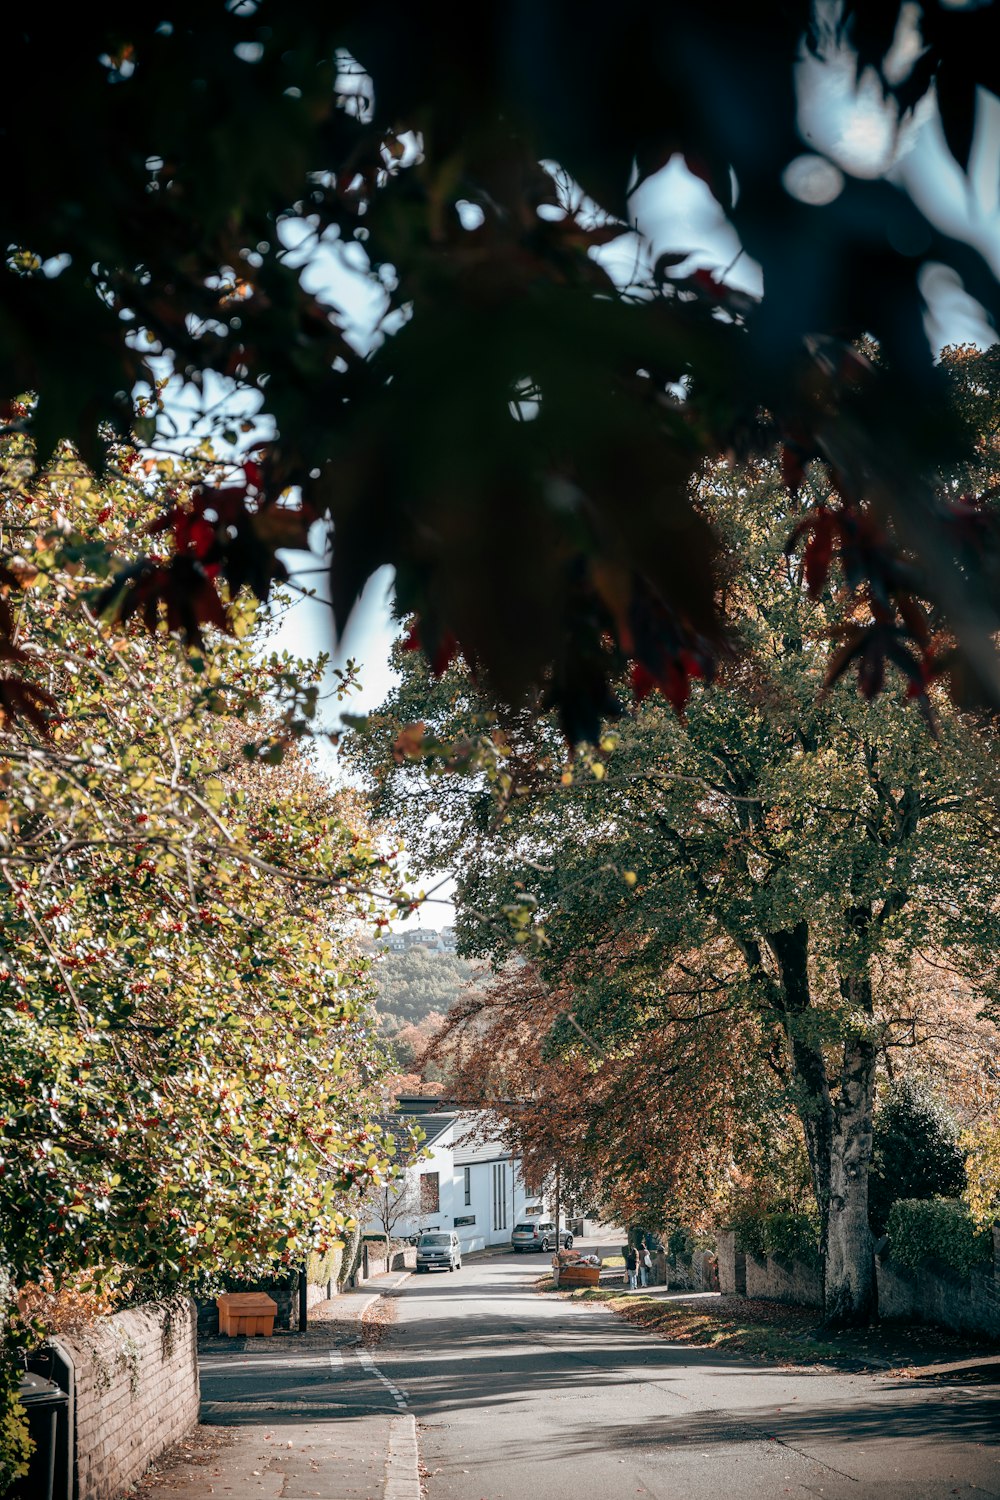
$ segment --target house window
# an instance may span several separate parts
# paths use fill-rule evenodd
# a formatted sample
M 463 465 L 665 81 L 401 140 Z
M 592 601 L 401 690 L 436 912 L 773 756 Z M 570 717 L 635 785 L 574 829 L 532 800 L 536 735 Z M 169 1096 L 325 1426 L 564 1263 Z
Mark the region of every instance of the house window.
M 440 1206 L 439 1181 L 439 1173 L 435 1172 L 420 1174 L 420 1208 L 422 1214 L 435 1214 L 439 1212 Z
M 493 1229 L 497 1231 L 505 1230 L 507 1226 L 507 1173 L 506 1164 L 500 1163 L 493 1166 Z
M 467 1206 L 471 1205 L 471 1167 L 464 1167 L 464 1204 Z

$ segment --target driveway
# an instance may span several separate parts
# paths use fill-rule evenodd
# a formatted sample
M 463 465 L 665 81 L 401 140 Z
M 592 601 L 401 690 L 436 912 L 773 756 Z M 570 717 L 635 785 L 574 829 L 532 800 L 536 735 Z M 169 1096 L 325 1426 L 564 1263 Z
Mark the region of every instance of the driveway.
M 1000 1496 L 1000 1395 L 997 1388 L 907 1380 L 897 1376 L 832 1373 L 827 1370 L 770 1367 L 668 1343 L 628 1326 L 603 1308 L 535 1294 L 530 1284 L 548 1268 L 548 1257 L 536 1255 L 467 1262 L 462 1272 L 412 1278 L 394 1294 L 398 1318 L 375 1358 L 378 1376 L 399 1393 L 418 1423 L 428 1500 L 590 1500 L 645 1496 L 657 1500 L 735 1500 L 807 1495 L 830 1500 L 930 1500 L 957 1495 Z

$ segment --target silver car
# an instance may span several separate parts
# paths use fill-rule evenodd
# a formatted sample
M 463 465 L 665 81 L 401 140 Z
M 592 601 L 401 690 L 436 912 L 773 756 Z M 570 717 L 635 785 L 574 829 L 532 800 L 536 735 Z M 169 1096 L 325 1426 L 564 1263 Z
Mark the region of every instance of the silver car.
M 540 1251 L 547 1253 L 556 1247 L 556 1233 L 554 1221 L 539 1222 L 531 1220 L 516 1224 L 511 1236 L 511 1244 L 515 1252 Z M 573 1244 L 573 1235 L 563 1228 L 559 1234 L 559 1243 L 568 1250 Z
M 421 1234 L 417 1240 L 416 1272 L 425 1272 L 434 1269 L 453 1271 L 460 1270 L 462 1266 L 460 1240 L 455 1232 L 439 1231 L 429 1231 Z

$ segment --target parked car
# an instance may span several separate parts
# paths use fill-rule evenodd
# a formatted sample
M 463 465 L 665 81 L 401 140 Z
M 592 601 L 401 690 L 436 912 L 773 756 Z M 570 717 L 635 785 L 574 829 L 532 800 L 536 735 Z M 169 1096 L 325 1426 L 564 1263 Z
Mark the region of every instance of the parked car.
M 511 1243 L 515 1252 L 539 1251 L 548 1252 L 556 1247 L 556 1230 L 554 1222 L 530 1220 L 517 1224 L 512 1232 Z M 573 1244 L 573 1236 L 566 1228 L 561 1228 L 559 1234 L 559 1243 L 568 1250 Z
M 421 1234 L 417 1241 L 416 1268 L 417 1272 L 439 1269 L 451 1271 L 460 1270 L 462 1266 L 461 1253 L 461 1245 L 457 1234 L 453 1231 L 429 1231 Z

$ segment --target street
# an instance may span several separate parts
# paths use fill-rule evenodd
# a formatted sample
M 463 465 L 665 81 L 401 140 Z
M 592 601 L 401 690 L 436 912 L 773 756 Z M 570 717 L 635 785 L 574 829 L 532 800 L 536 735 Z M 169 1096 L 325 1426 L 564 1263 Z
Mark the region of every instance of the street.
M 383 1279 L 378 1288 L 396 1313 L 381 1344 L 365 1348 L 358 1326 L 314 1324 L 304 1338 L 238 1341 L 204 1349 L 201 1364 L 204 1423 L 229 1430 L 231 1444 L 203 1468 L 172 1474 L 162 1490 L 178 1500 L 201 1500 L 208 1494 L 276 1500 L 419 1500 L 412 1420 L 416 1419 L 425 1500 L 631 1500 L 749 1500 L 808 1496 L 834 1500 L 928 1500 L 970 1494 L 1000 1497 L 1000 1392 L 996 1385 L 866 1374 L 783 1368 L 668 1342 L 629 1326 L 598 1304 L 573 1303 L 534 1292 L 532 1283 L 548 1269 L 548 1256 L 510 1255 L 467 1260 L 462 1271 Z M 384 1308 L 373 1293 L 352 1294 L 353 1302 Z
M 1000 1401 L 996 1387 L 962 1389 L 894 1377 L 773 1368 L 669 1344 L 630 1327 L 602 1308 L 535 1294 L 530 1283 L 546 1269 L 547 1257 L 539 1255 L 467 1262 L 462 1272 L 414 1276 L 396 1292 L 398 1319 L 374 1360 L 380 1375 L 399 1390 L 417 1419 L 428 1500 L 506 1500 L 535 1495 L 557 1500 L 643 1495 L 655 1500 L 738 1500 L 782 1495 L 920 1500 L 970 1493 L 1000 1496 Z

